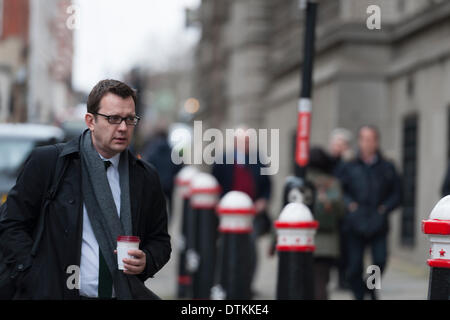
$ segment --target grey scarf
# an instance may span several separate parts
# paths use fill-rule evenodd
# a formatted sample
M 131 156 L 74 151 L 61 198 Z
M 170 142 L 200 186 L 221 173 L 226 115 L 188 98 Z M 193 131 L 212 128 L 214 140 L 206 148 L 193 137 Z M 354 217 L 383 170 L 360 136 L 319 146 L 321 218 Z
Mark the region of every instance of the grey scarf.
M 121 197 L 120 214 L 120 220 L 107 177 L 103 161 L 99 156 L 93 145 L 90 131 L 86 130 L 81 136 L 80 145 L 81 156 L 82 190 L 83 200 L 96 238 L 98 243 L 112 276 L 116 297 L 119 299 L 132 299 L 130 285 L 127 276 L 122 271 L 118 270 L 117 263 L 117 258 L 113 251 L 116 249 L 116 242 L 117 236 L 124 235 L 132 235 L 132 227 L 130 201 L 129 187 L 128 154 L 127 150 L 123 152 L 120 157 L 119 166 Z

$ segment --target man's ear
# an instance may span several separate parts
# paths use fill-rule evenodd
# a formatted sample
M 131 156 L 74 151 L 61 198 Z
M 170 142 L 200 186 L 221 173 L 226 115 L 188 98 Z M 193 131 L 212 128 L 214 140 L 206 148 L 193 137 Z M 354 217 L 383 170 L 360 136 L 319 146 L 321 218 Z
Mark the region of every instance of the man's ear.
M 89 128 L 91 132 L 92 130 L 93 132 L 95 124 L 94 126 L 95 119 L 94 115 L 90 113 L 86 113 L 85 118 L 85 122 L 88 128 Z

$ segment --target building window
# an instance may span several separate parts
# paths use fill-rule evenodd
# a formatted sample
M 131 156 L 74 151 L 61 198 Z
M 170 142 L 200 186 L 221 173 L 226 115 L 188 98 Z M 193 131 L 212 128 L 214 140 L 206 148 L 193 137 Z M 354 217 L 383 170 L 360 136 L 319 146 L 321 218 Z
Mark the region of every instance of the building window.
M 407 246 L 414 246 L 415 238 L 415 229 L 416 193 L 417 169 L 418 141 L 418 116 L 415 114 L 406 117 L 403 122 L 403 157 L 402 161 L 403 167 L 403 204 L 401 220 L 401 244 Z

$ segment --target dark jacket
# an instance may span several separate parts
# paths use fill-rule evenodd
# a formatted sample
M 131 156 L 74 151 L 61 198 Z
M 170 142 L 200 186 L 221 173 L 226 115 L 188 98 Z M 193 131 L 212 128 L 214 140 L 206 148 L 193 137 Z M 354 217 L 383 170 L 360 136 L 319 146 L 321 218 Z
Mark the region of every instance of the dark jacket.
M 395 168 L 394 164 L 384 159 L 382 155 L 378 153 L 376 161 L 370 165 L 365 164 L 359 157 L 345 164 L 340 173 L 340 178 L 344 195 L 344 199 L 347 209 L 350 202 L 356 202 L 360 210 L 375 211 L 381 206 L 385 207 L 384 217 L 385 217 L 400 205 L 401 201 L 401 182 Z M 387 218 L 383 227 L 386 231 L 388 229 Z
M 79 148 L 79 137 L 65 144 L 59 156 L 68 158 L 69 165 L 55 198 L 50 205 L 46 216 L 44 232 L 36 256 L 31 259 L 30 252 L 32 244 L 33 230 L 40 212 L 40 208 L 48 186 L 48 177 L 52 176 L 58 154 L 53 146 L 40 147 L 35 149 L 26 162 L 22 171 L 7 198 L 7 210 L 0 223 L 0 244 L 6 261 L 11 267 L 13 273 L 19 271 L 16 283 L 17 289 L 16 299 L 79 299 L 78 289 L 69 290 L 66 284 L 68 277 L 74 274 L 66 272 L 69 265 L 80 266 L 83 217 L 83 202 L 81 190 L 81 172 Z M 129 152 L 130 197 L 133 235 L 140 236 L 141 242 L 140 248 L 147 254 L 146 268 L 140 276 L 129 276 L 132 292 L 137 299 L 143 288 L 143 283 L 148 277 L 152 277 L 168 262 L 171 252 L 170 237 L 167 232 L 167 219 L 165 201 L 157 173 L 146 163 L 137 159 Z
M 247 154 L 246 158 L 245 165 L 250 171 L 254 180 L 255 184 L 255 200 L 263 198 L 269 201 L 271 193 L 271 181 L 268 175 L 261 175 L 261 170 L 264 166 L 258 159 L 256 164 L 249 164 L 249 157 Z M 234 164 L 226 164 L 226 157 L 224 157 L 223 164 L 214 164 L 212 169 L 212 173 L 218 181 L 222 189 L 222 196 L 228 192 L 232 191 L 233 177 L 233 172 Z
M 448 165 L 444 181 L 441 188 L 441 196 L 444 197 L 448 195 L 450 195 L 450 162 L 449 165 Z
M 154 166 L 158 173 L 164 192 L 168 199 L 171 199 L 174 187 L 174 183 L 175 177 L 182 166 L 174 164 L 172 160 L 171 161 L 172 150 L 165 136 L 158 136 L 151 141 L 146 149 L 144 153 L 144 159 L 148 162 Z

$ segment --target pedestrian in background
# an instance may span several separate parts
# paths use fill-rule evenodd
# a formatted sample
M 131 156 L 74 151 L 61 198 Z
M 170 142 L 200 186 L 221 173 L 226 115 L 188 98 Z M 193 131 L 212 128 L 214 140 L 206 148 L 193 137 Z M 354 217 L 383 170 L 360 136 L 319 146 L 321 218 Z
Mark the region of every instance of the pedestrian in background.
M 353 135 L 350 130 L 343 128 L 336 128 L 331 132 L 329 142 L 329 151 L 333 164 L 333 174 L 339 179 L 344 164 L 354 158 L 354 153 L 351 146 L 353 138 Z M 346 241 L 345 243 L 346 238 L 344 230 L 343 216 L 340 216 L 338 223 L 339 233 L 339 256 L 336 262 L 338 273 L 338 287 L 341 289 L 348 289 L 349 287 L 346 277 L 346 272 L 348 257 L 347 259 Z
M 450 163 L 449 163 L 441 189 L 441 196 L 444 197 L 448 195 L 450 195 Z
M 98 83 L 89 94 L 85 119 L 88 128 L 78 137 L 62 145 L 60 151 L 54 146 L 39 147 L 32 152 L 9 195 L 0 220 L 0 247 L 5 262 L 14 278 L 15 290 L 14 299 L 70 299 L 74 300 L 149 299 L 158 298 L 143 284 L 147 279 L 154 276 L 168 261 L 171 253 L 170 237 L 167 231 L 167 218 L 165 200 L 157 172 L 146 163 L 134 157 L 128 149 L 134 129 L 140 120 L 135 111 L 136 95 L 134 90 L 124 83 L 114 80 L 103 80 Z M 132 258 L 124 259 L 124 271 L 119 270 L 115 252 L 117 236 L 139 236 L 140 240 L 139 249 L 128 251 Z M 55 196 L 45 212 L 41 212 L 41 205 L 47 196 L 47 192 L 58 158 L 63 158 L 68 165 Z M 41 214 L 45 214 L 43 233 L 35 256 L 31 255 L 36 226 Z M 79 268 L 77 282 L 80 286 L 68 287 L 73 271 L 67 272 L 72 265 Z
M 172 197 L 174 189 L 175 177 L 183 165 L 176 165 L 172 160 L 171 156 L 172 152 L 172 148 L 169 143 L 168 138 L 168 130 L 166 122 L 158 125 L 153 136 L 149 140 L 146 145 L 143 152 L 142 158 L 155 167 L 156 171 L 158 172 L 165 197 L 166 197 L 169 217 L 170 222 L 172 203 Z
M 339 176 L 339 173 L 345 163 L 353 159 L 354 157 L 354 153 L 351 146 L 352 142 L 353 136 L 350 130 L 343 128 L 336 128 L 331 132 L 329 142 L 329 151 L 331 158 L 333 162 L 333 173 L 337 176 Z
M 344 207 L 339 180 L 333 175 L 334 163 L 332 157 L 319 147 L 313 147 L 310 152 L 310 156 L 307 173 L 307 179 L 311 181 L 316 188 L 316 199 L 314 209 L 314 214 L 315 218 L 319 223 L 319 228 L 315 237 L 316 248 L 314 254 L 315 300 L 328 300 L 328 293 L 327 288 L 330 277 L 330 271 L 339 256 L 339 220 L 344 214 Z
M 256 243 L 258 238 L 263 235 L 270 232 L 272 224 L 268 210 L 268 206 L 271 194 L 271 181 L 268 175 L 261 175 L 261 170 L 264 166 L 261 162 L 258 154 L 258 150 L 251 150 L 247 126 L 241 125 L 235 131 L 236 133 L 234 141 L 234 150 L 225 151 L 234 153 L 234 164 L 226 164 L 226 153 L 223 159 L 223 164 L 213 164 L 212 173 L 219 183 L 222 189 L 222 196 L 230 191 L 240 191 L 246 193 L 253 200 L 256 212 L 251 238 L 252 242 L 252 278 L 254 278 L 257 266 L 257 252 Z M 253 164 L 249 162 L 251 153 L 256 153 L 257 162 Z
M 365 248 L 370 246 L 372 253 L 372 263 L 380 268 L 381 273 L 385 270 L 387 259 L 387 238 L 389 229 L 388 222 L 389 214 L 400 205 L 401 197 L 401 183 L 393 163 L 385 159 L 380 150 L 380 136 L 377 128 L 366 124 L 358 131 L 358 153 L 355 159 L 344 165 L 341 176 L 341 180 L 347 212 L 344 223 L 347 236 L 348 262 L 347 275 L 350 286 L 356 299 L 362 300 L 368 291 L 366 284 L 363 280 L 363 261 Z M 376 299 L 375 291 L 371 289 L 370 294 L 372 299 Z

